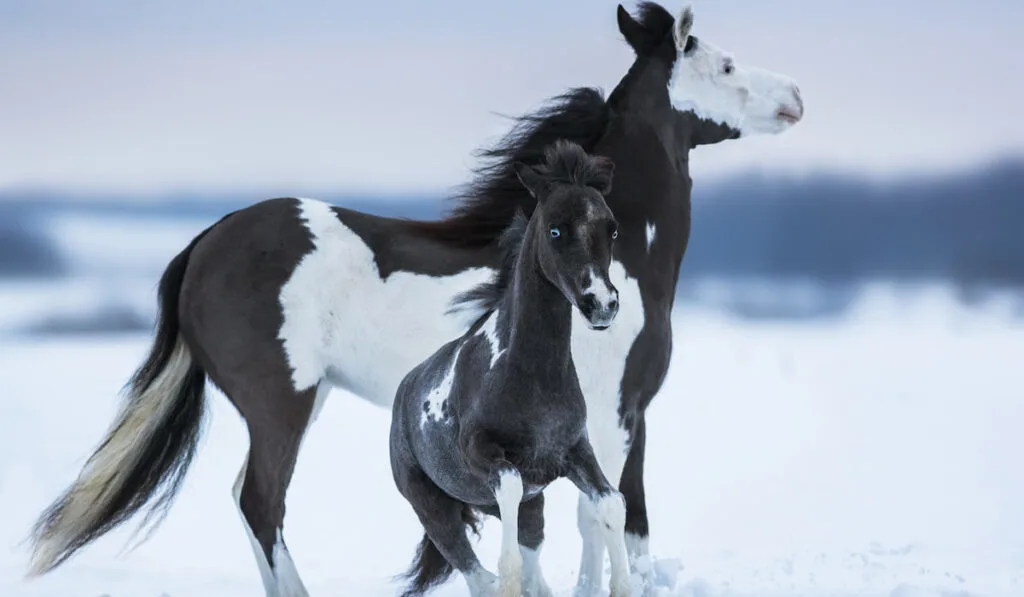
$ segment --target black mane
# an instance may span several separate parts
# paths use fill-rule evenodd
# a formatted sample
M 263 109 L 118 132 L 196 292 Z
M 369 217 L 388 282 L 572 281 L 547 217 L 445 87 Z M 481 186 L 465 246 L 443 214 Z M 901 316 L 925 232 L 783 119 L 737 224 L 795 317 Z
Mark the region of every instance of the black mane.
M 466 306 L 476 307 L 482 311 L 478 322 L 488 315 L 498 306 L 510 287 L 512 278 L 519 253 L 526 235 L 529 219 L 521 209 L 517 208 L 512 218 L 512 222 L 502 233 L 498 239 L 502 260 L 498 270 L 490 280 L 454 297 L 451 302 L 449 312 L 458 310 Z
M 527 232 L 529 219 L 522 209 L 516 208 L 511 223 L 502 232 L 499 238 L 499 250 L 502 256 L 501 264 L 492 279 L 454 297 L 448 311 L 458 310 L 464 306 L 472 305 L 482 310 L 481 320 L 498 306 L 510 287 L 518 256 Z M 583 186 L 604 187 L 610 184 L 612 173 L 607 158 L 588 154 L 579 144 L 560 139 L 543 149 L 544 161 L 533 168 L 549 183 Z M 517 184 L 523 189 L 522 183 L 517 180 Z
M 652 37 L 661 39 L 670 34 L 675 22 L 675 18 L 670 12 L 660 5 L 654 2 L 645 1 L 639 3 L 637 8 L 638 14 L 637 21 L 650 33 Z
M 514 118 L 515 123 L 509 133 L 491 147 L 476 152 L 485 163 L 474 170 L 474 179 L 451 198 L 458 203 L 444 219 L 433 221 L 407 221 L 412 228 L 442 242 L 468 248 L 486 247 L 501 238 L 519 210 L 526 215 L 532 214 L 535 202 L 517 178 L 513 165 L 518 161 L 534 166 L 545 160 L 545 151 L 555 140 L 564 139 L 577 143 L 585 151 L 591 151 L 605 132 L 609 119 L 609 107 L 601 91 L 590 87 L 573 89 L 552 99 L 535 113 Z

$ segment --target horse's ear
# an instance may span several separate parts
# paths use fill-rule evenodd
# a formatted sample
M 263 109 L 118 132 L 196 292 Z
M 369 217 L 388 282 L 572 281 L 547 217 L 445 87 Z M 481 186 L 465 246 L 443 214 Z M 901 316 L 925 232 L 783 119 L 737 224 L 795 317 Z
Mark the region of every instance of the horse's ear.
M 615 166 L 612 159 L 604 156 L 594 156 L 592 159 L 594 166 L 594 173 L 588 185 L 599 191 L 603 196 L 607 196 L 610 192 L 612 187 L 612 182 Z
M 673 34 L 676 45 L 679 50 L 685 50 L 692 29 L 694 18 L 692 4 L 687 4 L 673 28 Z
M 644 26 L 640 23 L 619 3 L 617 10 L 617 19 L 619 31 L 623 36 L 626 41 L 638 55 L 645 54 L 650 44 L 649 33 Z
M 514 169 L 519 180 L 535 199 L 540 200 L 546 189 L 546 182 L 542 175 L 533 167 L 521 161 L 517 161 L 514 165 Z

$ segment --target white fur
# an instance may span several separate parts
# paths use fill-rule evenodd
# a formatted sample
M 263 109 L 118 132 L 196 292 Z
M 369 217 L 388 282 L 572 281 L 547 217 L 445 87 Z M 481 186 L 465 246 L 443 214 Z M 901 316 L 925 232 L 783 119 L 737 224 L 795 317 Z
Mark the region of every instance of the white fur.
M 522 582 L 523 560 L 518 541 L 518 521 L 519 507 L 523 497 L 524 489 L 521 478 L 517 471 L 511 470 L 501 473 L 495 495 L 500 514 L 502 529 L 501 552 L 499 559 L 499 578 L 498 597 L 522 597 Z
M 496 594 L 498 583 L 498 577 L 481 566 L 469 573 L 464 575 L 469 591 L 471 597 L 492 597 Z
M 489 342 L 491 353 L 490 367 L 493 368 L 500 357 L 504 354 L 505 349 L 501 348 L 497 332 L 498 311 L 494 311 L 487 319 L 478 331 L 476 335 L 483 335 Z
M 694 112 L 698 117 L 727 125 L 744 135 L 780 133 L 793 124 L 778 118 L 779 110 L 784 108 L 802 116 L 803 110 L 798 88 L 793 80 L 783 75 L 735 62 L 732 55 L 698 37 L 697 47 L 688 55 L 683 54 L 689 32 L 680 32 L 679 26 L 684 20 L 681 16 L 674 31 L 677 48 L 677 58 L 669 83 L 670 100 L 677 110 Z M 727 64 L 732 66 L 731 72 L 726 72 Z
M 602 309 L 606 309 L 611 301 L 617 298 L 617 293 L 611 288 L 607 284 L 604 279 L 598 276 L 595 268 L 591 267 L 589 271 L 589 283 L 583 290 L 584 296 L 589 295 L 593 295 Z
M 628 597 L 632 591 L 629 582 L 629 570 L 624 536 L 625 514 L 625 504 L 622 496 L 618 491 L 597 499 L 594 508 L 597 514 L 605 544 L 608 550 L 611 567 L 610 590 L 610 597 Z
M 656 225 L 652 222 L 648 222 L 645 228 L 646 242 L 646 249 L 649 254 L 651 248 L 656 236 Z
M 572 343 L 573 358 L 580 384 L 587 403 L 587 432 L 600 466 L 611 484 L 617 487 L 621 477 L 629 447 L 627 430 L 622 427 L 619 415 L 621 381 L 629 351 L 644 325 L 645 318 L 639 285 L 636 279 L 628 276 L 623 265 L 617 261 L 612 261 L 609 271 L 610 282 L 618 289 L 620 302 L 619 312 L 614 324 L 605 330 L 591 330 L 577 310 L 573 310 Z M 578 523 L 583 545 L 577 594 L 590 595 L 600 586 L 602 566 L 605 548 L 596 512 L 588 499 L 580 494 L 578 508 Z
M 184 342 L 179 336 L 166 365 L 140 396 L 127 396 L 102 445 L 89 459 L 69 491 L 67 502 L 55 527 L 40 538 L 34 549 L 28 572 L 29 577 L 39 575 L 51 568 L 59 554 L 65 550 L 72 539 L 94 523 L 116 492 L 121 489 L 141 452 L 141 448 L 147 443 L 157 427 L 164 422 L 175 403 L 179 389 L 191 367 L 192 355 Z
M 443 419 L 443 408 L 449 397 L 453 386 L 455 375 L 456 367 L 462 346 L 460 345 L 453 354 L 450 362 L 444 376 L 437 386 L 431 389 L 425 397 L 424 400 L 426 407 L 423 411 L 420 424 L 421 428 L 431 421 L 438 422 Z
M 520 550 L 523 562 L 522 573 L 522 589 L 524 597 L 552 597 L 552 592 L 545 580 L 542 571 L 540 563 L 540 553 L 539 549 L 532 549 L 520 546 Z
M 304 198 L 300 203 L 301 218 L 313 237 L 314 250 L 303 258 L 279 294 L 284 320 L 279 334 L 284 346 L 296 390 L 305 390 L 326 377 L 337 385 L 384 407 L 391 406 L 399 383 L 406 373 L 445 343 L 461 335 L 475 316 L 472 309 L 447 313 L 451 299 L 457 294 L 489 280 L 494 272 L 492 268 L 473 268 L 451 276 L 431 276 L 399 271 L 381 280 L 372 252 L 362 239 L 342 223 L 328 204 Z

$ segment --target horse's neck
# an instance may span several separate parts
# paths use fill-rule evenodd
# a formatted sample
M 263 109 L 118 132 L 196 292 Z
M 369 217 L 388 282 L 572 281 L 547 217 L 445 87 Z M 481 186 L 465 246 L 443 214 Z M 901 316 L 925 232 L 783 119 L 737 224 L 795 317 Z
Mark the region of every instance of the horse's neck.
M 571 361 L 571 305 L 564 295 L 542 273 L 533 247 L 532 234 L 528 233 L 517 262 L 507 302 L 509 313 L 507 363 L 515 365 L 517 369 L 524 369 L 535 372 L 564 370 Z

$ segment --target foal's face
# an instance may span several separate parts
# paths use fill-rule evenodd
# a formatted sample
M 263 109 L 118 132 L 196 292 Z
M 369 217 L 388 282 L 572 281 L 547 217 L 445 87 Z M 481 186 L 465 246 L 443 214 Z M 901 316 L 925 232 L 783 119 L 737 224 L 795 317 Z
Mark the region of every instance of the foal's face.
M 555 184 L 548 189 L 546 197 L 540 197 L 533 233 L 538 235 L 534 242 L 539 263 L 544 274 L 580 312 L 592 329 L 605 329 L 610 326 L 618 311 L 618 292 L 608 277 L 613 244 L 617 236 L 617 223 L 601 194 L 593 188 L 564 184 Z

